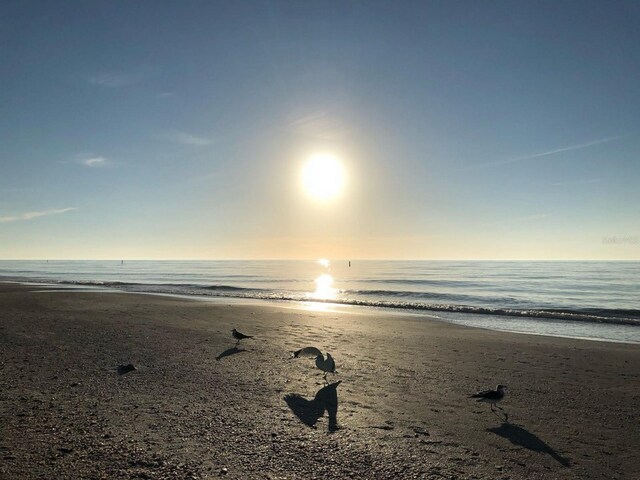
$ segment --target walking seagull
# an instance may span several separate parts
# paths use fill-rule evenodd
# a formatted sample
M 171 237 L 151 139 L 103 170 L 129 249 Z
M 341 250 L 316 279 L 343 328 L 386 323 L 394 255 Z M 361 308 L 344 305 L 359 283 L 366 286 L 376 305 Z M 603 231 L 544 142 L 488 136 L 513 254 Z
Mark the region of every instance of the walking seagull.
M 253 336 L 246 335 L 242 333 L 238 332 L 235 328 L 232 331 L 232 336 L 237 340 L 236 345 L 238 345 L 242 339 L 253 338 Z
M 491 411 L 495 413 L 494 407 L 504 411 L 501 407 L 496 405 L 503 400 L 506 394 L 507 386 L 503 385 L 497 385 L 496 390 L 488 390 L 480 392 L 469 396 L 469 398 L 477 398 L 479 402 L 485 403 L 489 403 L 491 407 Z M 508 418 L 506 412 L 505 414 L 505 418 Z
M 322 356 L 322 352 L 318 348 L 314 347 L 306 347 L 296 351 L 292 353 L 292 358 L 301 358 L 308 357 L 315 358 L 318 356 Z
M 317 368 L 325 372 L 324 379 L 325 383 L 328 383 L 327 378 L 326 379 L 328 373 L 335 374 L 335 361 L 328 352 L 326 360 L 322 354 L 317 355 L 315 362 Z

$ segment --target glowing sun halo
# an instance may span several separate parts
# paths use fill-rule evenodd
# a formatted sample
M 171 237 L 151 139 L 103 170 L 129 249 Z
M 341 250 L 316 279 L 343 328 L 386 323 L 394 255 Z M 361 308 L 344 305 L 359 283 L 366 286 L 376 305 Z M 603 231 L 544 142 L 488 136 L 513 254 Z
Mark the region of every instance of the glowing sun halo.
M 342 192 L 345 181 L 345 174 L 344 169 L 340 161 L 332 154 L 323 153 L 311 156 L 305 164 L 302 170 L 302 182 L 305 192 L 314 199 L 321 201 L 327 201 L 335 198 Z

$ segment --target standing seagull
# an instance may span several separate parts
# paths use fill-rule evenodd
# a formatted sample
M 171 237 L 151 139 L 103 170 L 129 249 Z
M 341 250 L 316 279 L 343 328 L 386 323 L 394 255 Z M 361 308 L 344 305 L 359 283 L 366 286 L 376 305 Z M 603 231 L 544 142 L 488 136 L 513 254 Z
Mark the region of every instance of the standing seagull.
M 241 340 L 248 338 L 253 338 L 253 336 L 249 336 L 241 333 L 239 332 L 234 328 L 232 331 L 232 336 L 236 339 L 237 339 L 236 345 L 238 345 L 239 344 Z
M 315 361 L 317 368 L 325 372 L 324 377 L 325 382 L 328 383 L 327 378 L 326 379 L 328 373 L 335 374 L 335 361 L 328 352 L 326 360 L 322 354 L 317 356 Z
M 489 403 L 491 407 L 491 411 L 495 412 L 494 406 L 501 410 L 504 410 L 496 404 L 503 400 L 506 394 L 507 386 L 503 385 L 497 385 L 496 390 L 488 390 L 477 393 L 468 397 L 471 398 L 477 398 L 478 402 Z

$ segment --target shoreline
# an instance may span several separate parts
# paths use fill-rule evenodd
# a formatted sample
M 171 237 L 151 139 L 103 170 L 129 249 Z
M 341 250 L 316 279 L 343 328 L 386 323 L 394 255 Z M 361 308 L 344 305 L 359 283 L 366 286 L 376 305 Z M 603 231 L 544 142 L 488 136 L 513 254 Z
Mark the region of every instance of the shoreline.
M 3 347 L 0 401 L 3 434 L 0 440 L 0 478 L 218 478 L 225 467 L 227 479 L 369 478 L 374 479 L 419 478 L 580 479 L 635 479 L 638 474 L 640 434 L 637 429 L 640 382 L 640 350 L 633 345 L 506 333 L 383 314 L 303 311 L 275 305 L 228 305 L 159 296 L 80 292 L 30 293 L 28 287 L 0 285 L 0 337 Z M 329 396 L 311 359 L 290 360 L 292 350 L 314 344 L 336 358 L 338 374 L 331 378 L 335 397 Z M 509 415 L 508 422 L 466 397 L 477 390 L 494 387 L 497 382 L 509 385 L 509 395 L 501 405 Z M 256 337 L 235 347 L 229 332 L 232 327 Z M 138 370 L 118 376 L 117 366 L 132 362 Z M 335 401 L 334 430 L 325 407 Z M 603 404 L 602 390 L 609 392 Z
M 386 298 L 373 299 L 359 298 L 359 291 L 336 289 L 338 294 L 351 293 L 355 297 L 325 297 L 312 294 L 308 291 L 286 290 L 274 290 L 267 288 L 213 283 L 200 283 L 128 281 L 111 279 L 99 280 L 85 280 L 54 278 L 35 276 L 19 276 L 2 274 L 1 278 L 17 282 L 51 283 L 61 285 L 114 288 L 126 291 L 148 293 L 167 293 L 226 298 L 246 298 L 266 300 L 299 301 L 313 301 L 317 303 L 330 303 L 371 308 L 387 308 L 400 311 L 405 310 L 412 312 L 430 312 L 501 316 L 507 317 L 572 321 L 618 325 L 640 326 L 640 312 L 637 308 L 601 307 L 578 308 L 535 305 L 515 307 L 460 303 L 426 302 L 421 300 L 413 301 L 390 300 Z M 387 294 L 399 293 L 390 289 Z M 418 294 L 422 292 L 399 292 Z
M 342 303 L 310 299 L 306 300 L 278 299 L 234 296 L 194 295 L 175 293 L 135 291 L 122 290 L 116 287 L 67 283 L 25 282 L 0 280 L 0 283 L 57 288 L 56 292 L 91 292 L 137 294 L 186 299 L 244 305 L 275 305 L 296 310 L 331 311 L 338 313 L 346 313 L 379 314 L 393 316 L 422 318 L 468 327 L 515 334 L 544 336 L 582 340 L 640 345 L 640 324 L 612 323 L 569 319 L 483 314 L 460 312 L 446 312 L 423 309 L 400 309 L 391 307 Z M 583 329 L 590 327 L 595 329 L 610 328 L 638 329 L 629 331 L 625 338 L 612 338 L 584 335 L 572 335 L 560 332 L 542 332 L 524 328 L 528 322 L 539 322 L 542 326 L 549 325 L 561 330 L 574 326 Z M 496 317 L 503 321 L 503 325 L 493 323 L 489 326 L 482 322 L 482 317 Z M 518 327 L 508 328 L 504 325 L 508 321 L 519 322 Z M 314 305 L 306 309 L 307 304 Z M 461 321 L 464 317 L 469 321 Z

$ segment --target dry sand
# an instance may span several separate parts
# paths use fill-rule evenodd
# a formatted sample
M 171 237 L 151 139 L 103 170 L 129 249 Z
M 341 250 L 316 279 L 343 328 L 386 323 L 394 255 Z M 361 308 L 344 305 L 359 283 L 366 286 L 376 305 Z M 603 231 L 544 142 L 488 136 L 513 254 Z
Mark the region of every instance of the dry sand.
M 455 326 L 418 317 L 355 309 L 352 313 L 307 311 L 280 304 L 242 305 L 123 293 L 33 292 L 41 287 L 0 284 L 0 478 L 219 478 L 343 479 L 347 478 L 636 479 L 640 478 L 640 347 L 630 345 L 503 333 Z M 310 344 L 332 353 L 339 369 L 331 387 L 322 390 L 321 375 L 311 359 L 289 360 L 290 352 Z M 466 396 L 497 383 L 507 383 L 511 392 L 502 405 L 509 414 L 509 424 Z M 256 335 L 234 351 L 230 329 Z M 132 362 L 138 370 L 119 376 L 116 367 Z M 326 416 L 337 409 L 335 424 Z

